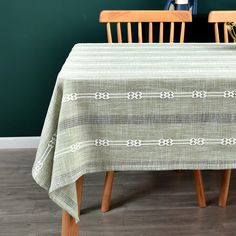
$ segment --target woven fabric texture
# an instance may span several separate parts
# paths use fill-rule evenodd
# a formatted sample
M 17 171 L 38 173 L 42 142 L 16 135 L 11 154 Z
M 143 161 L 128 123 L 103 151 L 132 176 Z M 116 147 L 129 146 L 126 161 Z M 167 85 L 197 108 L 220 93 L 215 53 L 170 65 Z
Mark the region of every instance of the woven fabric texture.
M 73 48 L 62 69 L 59 73 L 43 129 L 40 142 L 32 172 L 34 178 L 39 185 L 48 190 L 50 198 L 78 220 L 75 181 L 81 176 L 88 173 L 112 170 L 122 171 L 135 170 L 209 169 L 227 169 L 236 167 L 236 44 L 231 44 L 76 44 Z

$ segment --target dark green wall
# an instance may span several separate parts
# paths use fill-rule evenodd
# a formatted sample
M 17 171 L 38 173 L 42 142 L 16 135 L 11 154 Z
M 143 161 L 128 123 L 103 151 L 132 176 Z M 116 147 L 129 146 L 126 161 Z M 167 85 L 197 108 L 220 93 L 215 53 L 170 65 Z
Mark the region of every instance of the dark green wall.
M 71 49 L 74 44 L 80 42 L 106 42 L 104 26 L 98 23 L 98 16 L 100 11 L 104 9 L 162 9 L 164 4 L 164 0 L 86 0 L 88 1 L 76 0 L 0 0 L 0 113 L 0 136 L 29 136 L 40 135 L 41 130 L 57 74 Z M 202 42 L 212 40 L 212 33 L 207 24 L 207 14 L 210 10 L 219 9 L 236 9 L 236 0 L 199 0 L 199 17 L 195 18 L 195 23 L 188 27 L 189 32 L 187 36 L 187 41 L 200 41 Z

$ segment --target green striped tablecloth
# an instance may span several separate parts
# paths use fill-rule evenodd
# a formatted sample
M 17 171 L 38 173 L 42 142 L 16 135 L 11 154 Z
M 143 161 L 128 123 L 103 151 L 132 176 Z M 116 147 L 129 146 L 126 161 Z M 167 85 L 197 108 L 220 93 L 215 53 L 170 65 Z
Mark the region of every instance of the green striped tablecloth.
M 41 136 L 41 140 L 32 172 L 37 183 L 48 191 L 52 200 L 67 211 L 78 220 L 75 181 L 81 176 L 88 173 L 111 170 L 160 170 L 183 169 L 215 169 L 236 168 L 236 44 L 96 44 L 76 44 L 73 48 L 62 69 L 59 73 Z

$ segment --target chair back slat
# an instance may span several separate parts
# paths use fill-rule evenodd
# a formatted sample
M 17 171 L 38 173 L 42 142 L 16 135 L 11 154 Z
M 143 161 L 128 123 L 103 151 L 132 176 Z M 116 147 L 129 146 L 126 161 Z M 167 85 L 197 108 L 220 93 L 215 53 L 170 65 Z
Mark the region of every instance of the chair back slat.
M 122 36 L 121 25 L 119 21 L 117 24 L 117 35 L 118 43 L 122 43 Z
M 216 43 L 220 43 L 220 29 L 222 29 L 218 26 L 221 24 L 222 25 L 223 23 L 223 28 L 224 42 L 227 43 L 229 42 L 229 38 L 228 34 L 227 23 L 234 22 L 236 22 L 236 11 L 211 11 L 209 14 L 208 18 L 208 22 L 210 23 L 214 23 L 215 41 Z
M 184 43 L 185 33 L 185 22 L 182 22 L 181 25 L 180 40 L 180 43 Z
M 143 42 L 142 35 L 142 24 L 140 21 L 138 24 L 138 42 L 141 43 Z
M 228 34 L 227 23 L 224 23 L 224 42 L 227 43 L 229 42 Z
M 148 36 L 149 40 L 149 43 L 153 43 L 153 23 L 151 22 L 149 22 L 149 38 Z
M 128 22 L 127 25 L 127 31 L 128 39 L 128 43 L 132 43 L 132 27 L 130 22 Z
M 174 22 L 171 22 L 170 31 L 170 37 L 169 42 L 172 43 L 174 42 Z
M 112 35 L 110 23 L 108 23 L 106 24 L 107 28 L 107 35 L 108 43 L 112 43 Z
M 218 44 L 220 42 L 219 33 L 219 28 L 218 23 L 216 23 L 214 24 L 215 36 L 215 40 Z
M 164 23 L 162 22 L 160 22 L 159 35 L 159 43 L 163 43 L 164 27 Z
M 112 43 L 112 38 L 111 23 L 117 23 L 117 39 L 118 43 L 123 43 L 122 37 L 121 24 L 126 22 L 127 26 L 127 38 L 128 43 L 133 43 L 132 30 L 132 24 L 138 24 L 138 42 L 142 44 L 144 40 L 143 33 L 143 23 L 148 23 L 148 42 L 151 43 L 154 41 L 153 36 L 153 24 L 159 23 L 159 42 L 162 43 L 164 42 L 164 24 L 166 23 L 170 24 L 169 42 L 173 44 L 175 37 L 175 23 L 181 23 L 181 27 L 180 38 L 179 42 L 184 42 L 185 22 L 192 22 L 192 16 L 190 11 L 102 11 L 100 14 L 100 22 L 107 24 L 107 32 L 108 42 Z

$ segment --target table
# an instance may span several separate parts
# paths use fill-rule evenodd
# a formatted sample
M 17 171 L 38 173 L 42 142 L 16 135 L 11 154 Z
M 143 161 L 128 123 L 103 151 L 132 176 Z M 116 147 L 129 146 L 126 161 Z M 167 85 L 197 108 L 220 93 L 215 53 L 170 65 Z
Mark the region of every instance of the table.
M 51 199 L 78 221 L 78 203 L 76 195 L 76 180 L 88 173 L 113 170 L 117 171 L 140 170 L 215 169 L 231 169 L 236 167 L 236 72 L 236 45 L 232 44 L 194 44 L 76 44 L 73 48 L 58 76 L 44 125 L 38 150 L 32 172 L 33 177 L 37 183 L 48 191 Z

